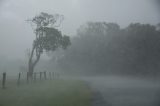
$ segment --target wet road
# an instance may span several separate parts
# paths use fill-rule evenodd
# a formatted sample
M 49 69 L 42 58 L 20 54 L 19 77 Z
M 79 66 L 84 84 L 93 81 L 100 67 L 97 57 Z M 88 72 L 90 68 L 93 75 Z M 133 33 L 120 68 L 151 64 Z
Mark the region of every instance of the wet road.
M 93 106 L 160 106 L 159 101 L 160 103 L 160 83 L 155 81 L 140 79 L 130 78 L 124 77 L 107 76 L 103 77 L 93 77 L 81 78 L 84 80 L 88 82 L 92 90 L 94 91 Z

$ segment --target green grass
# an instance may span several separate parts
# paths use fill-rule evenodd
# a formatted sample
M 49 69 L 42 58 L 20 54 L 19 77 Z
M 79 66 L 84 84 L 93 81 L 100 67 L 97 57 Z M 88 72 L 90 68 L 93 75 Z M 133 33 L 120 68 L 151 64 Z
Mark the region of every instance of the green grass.
M 0 106 L 89 106 L 90 104 L 91 94 L 90 90 L 85 83 L 81 81 L 66 80 L 56 80 L 52 81 L 48 81 L 40 82 L 29 84 L 24 85 L 17 87 L 18 86 L 13 87 L 9 87 L 3 90 L 4 89 L 0 89 Z

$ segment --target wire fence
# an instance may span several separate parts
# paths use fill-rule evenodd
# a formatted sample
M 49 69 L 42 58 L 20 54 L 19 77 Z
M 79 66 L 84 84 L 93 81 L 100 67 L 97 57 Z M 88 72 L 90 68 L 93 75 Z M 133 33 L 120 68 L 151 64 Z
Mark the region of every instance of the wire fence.
M 28 72 L 20 72 L 18 73 L 16 78 L 12 79 L 8 77 L 11 77 L 6 75 L 8 74 L 5 72 L 2 73 L 1 84 L 0 84 L 2 89 L 4 89 L 10 87 L 12 85 L 20 86 L 26 84 L 33 83 L 45 80 L 53 80 L 59 78 L 59 74 L 55 72 L 50 72 L 44 71 L 42 72 L 34 72 L 32 76 L 31 75 L 30 77 Z M 11 82 L 13 83 L 10 83 Z

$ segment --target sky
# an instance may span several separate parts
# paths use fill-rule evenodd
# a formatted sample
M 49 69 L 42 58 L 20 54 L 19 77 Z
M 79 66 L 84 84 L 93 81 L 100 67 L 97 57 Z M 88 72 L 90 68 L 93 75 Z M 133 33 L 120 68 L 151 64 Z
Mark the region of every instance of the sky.
M 13 58 L 25 58 L 26 54 L 26 50 L 31 48 L 32 44 L 32 42 L 35 36 L 29 23 L 28 24 L 25 20 L 29 19 L 37 15 L 41 12 L 46 12 L 50 14 L 54 14 L 57 13 L 63 15 L 64 15 L 64 20 L 59 28 L 59 30 L 61 30 L 63 34 L 68 34 L 66 35 L 72 36 L 76 35 L 76 31 L 79 26 L 89 21 L 96 21 L 115 22 L 119 24 L 123 27 L 126 27 L 129 23 L 138 22 L 145 23 L 156 24 L 160 22 L 160 15 L 158 12 L 159 10 L 153 1 L 154 0 L 0 0 L 0 58 L 2 57 Z

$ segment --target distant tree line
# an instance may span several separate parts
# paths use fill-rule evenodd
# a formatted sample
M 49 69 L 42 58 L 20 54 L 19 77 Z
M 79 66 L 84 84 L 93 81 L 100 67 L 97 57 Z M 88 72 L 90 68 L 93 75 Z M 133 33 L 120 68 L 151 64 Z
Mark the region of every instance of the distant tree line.
M 160 27 L 159 27 L 155 25 L 135 23 L 132 23 L 128 26 L 124 28 L 120 28 L 119 24 L 114 23 L 98 22 L 88 22 L 88 23 L 81 26 L 80 27 L 77 31 L 77 36 L 74 36 L 71 40 L 72 45 L 67 49 L 69 50 L 64 51 L 63 56 L 60 57 L 57 62 L 57 66 L 61 69 L 77 71 L 84 71 L 90 73 L 102 73 L 100 74 L 107 73 L 125 74 L 138 75 L 156 75 L 160 74 Z

